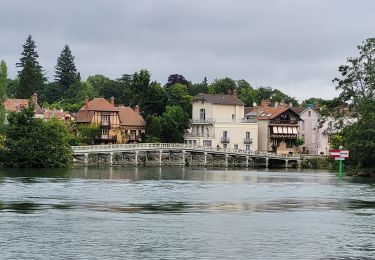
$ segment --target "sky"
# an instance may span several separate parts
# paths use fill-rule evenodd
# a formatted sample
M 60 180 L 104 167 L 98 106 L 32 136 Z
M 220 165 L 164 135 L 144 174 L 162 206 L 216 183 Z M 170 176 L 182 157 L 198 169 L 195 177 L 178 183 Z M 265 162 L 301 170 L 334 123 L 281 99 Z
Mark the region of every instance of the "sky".
M 279 89 L 287 94 L 300 100 L 312 97 L 332 98 L 338 95 L 332 79 L 339 76 L 338 66 L 344 64 L 348 57 L 357 55 L 357 48 L 366 38 L 375 37 L 375 1 L 369 0 L 205 0 L 79 0 L 66 0 L 62 1 L 46 0 L 0 0 L 0 58 L 6 61 L 10 78 L 14 78 L 17 74 L 15 63 L 19 61 L 22 45 L 30 33 L 36 43 L 40 63 L 43 67 L 48 78 L 52 82 L 57 58 L 66 43 L 68 44 L 76 60 L 76 65 L 84 80 L 90 75 L 101 74 L 114 79 L 118 78 L 123 74 L 131 74 L 144 68 L 151 72 L 153 79 L 165 85 L 169 74 L 180 74 L 192 82 L 201 82 L 205 76 L 210 83 L 217 78 L 229 77 L 236 80 L 245 79 L 254 87 L 267 86 Z

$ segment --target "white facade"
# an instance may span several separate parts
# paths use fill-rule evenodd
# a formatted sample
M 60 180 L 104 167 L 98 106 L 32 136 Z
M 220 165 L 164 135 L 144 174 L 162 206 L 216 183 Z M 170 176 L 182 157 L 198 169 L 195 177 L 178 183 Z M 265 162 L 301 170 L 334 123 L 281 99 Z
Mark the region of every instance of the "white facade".
M 192 106 L 192 114 L 191 127 L 188 134 L 185 135 L 185 143 L 200 146 L 204 146 L 213 147 L 219 149 L 229 149 L 254 151 L 258 151 L 258 125 L 256 121 L 247 119 L 244 118 L 244 106 L 242 105 L 214 104 L 203 100 L 194 100 Z
M 300 121 L 300 138 L 305 142 L 300 148 L 300 152 L 307 154 L 320 154 L 322 151 L 325 155 L 327 150 L 327 145 L 322 144 L 321 131 L 319 124 L 320 114 L 314 110 L 310 108 L 306 108 L 305 110 L 300 113 L 300 116 L 303 121 Z

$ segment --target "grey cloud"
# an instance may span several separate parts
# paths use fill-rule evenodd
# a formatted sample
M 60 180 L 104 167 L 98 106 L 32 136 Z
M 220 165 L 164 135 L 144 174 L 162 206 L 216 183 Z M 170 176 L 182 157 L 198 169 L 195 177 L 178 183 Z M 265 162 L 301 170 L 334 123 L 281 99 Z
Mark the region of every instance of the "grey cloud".
M 84 78 L 95 73 L 101 73 L 112 78 L 144 68 L 151 70 L 154 79 L 164 84 L 169 74 L 180 73 L 193 82 L 201 81 L 206 75 L 209 80 L 227 76 L 236 79 L 245 79 L 255 86 L 272 86 L 300 99 L 315 96 L 329 98 L 336 95 L 331 79 L 338 75 L 337 67 L 345 62 L 347 56 L 356 55 L 356 46 L 365 39 L 373 36 L 375 1 L 335 0 L 300 1 L 296 0 L 235 1 L 225 0 L 186 1 L 162 0 L 118 1 L 114 0 L 102 1 L 83 0 L 53 1 L 9 1 L 1 1 L 0 16 L 1 31 L 0 40 L 0 59 L 6 59 L 11 76 L 16 76 L 16 69 L 14 65 L 19 59 L 21 46 L 28 34 L 32 34 L 37 43 L 40 61 L 51 80 L 56 60 L 65 43 L 69 44 L 76 58 L 78 68 Z

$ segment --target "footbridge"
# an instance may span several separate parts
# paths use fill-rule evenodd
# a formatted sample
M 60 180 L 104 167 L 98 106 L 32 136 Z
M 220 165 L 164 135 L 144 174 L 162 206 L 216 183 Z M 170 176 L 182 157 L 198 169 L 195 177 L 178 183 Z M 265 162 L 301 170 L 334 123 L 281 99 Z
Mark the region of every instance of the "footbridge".
M 301 156 L 297 154 L 291 155 L 278 155 L 274 153 L 262 152 L 258 152 L 230 149 L 219 149 L 211 147 L 204 147 L 178 143 L 139 143 L 137 144 L 123 144 L 101 145 L 72 146 L 74 161 L 86 165 L 101 165 L 103 164 L 111 166 L 116 165 L 131 165 L 136 166 L 140 165 L 149 166 L 161 166 L 166 165 L 171 166 L 175 165 L 186 166 L 230 166 L 253 167 L 257 166 L 270 167 L 286 167 L 300 165 Z

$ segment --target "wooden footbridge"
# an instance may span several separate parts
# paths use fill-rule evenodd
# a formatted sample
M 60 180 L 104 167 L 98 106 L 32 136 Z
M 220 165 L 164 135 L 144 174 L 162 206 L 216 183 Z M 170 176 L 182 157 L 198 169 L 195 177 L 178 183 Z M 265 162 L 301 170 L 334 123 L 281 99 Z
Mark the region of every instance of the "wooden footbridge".
M 102 145 L 72 146 L 74 159 L 76 163 L 81 163 L 86 166 L 91 165 L 101 165 L 103 164 L 111 166 L 116 165 L 130 165 L 137 166 L 141 165 L 148 166 L 161 166 L 166 165 L 171 166 L 175 165 L 186 166 L 222 166 L 226 167 L 230 166 L 253 167 L 257 166 L 270 167 L 287 167 L 300 165 L 301 157 L 297 154 L 288 156 L 272 153 L 227 149 L 218 149 L 211 147 L 203 147 L 177 143 L 141 143 L 137 144 L 122 144 Z

